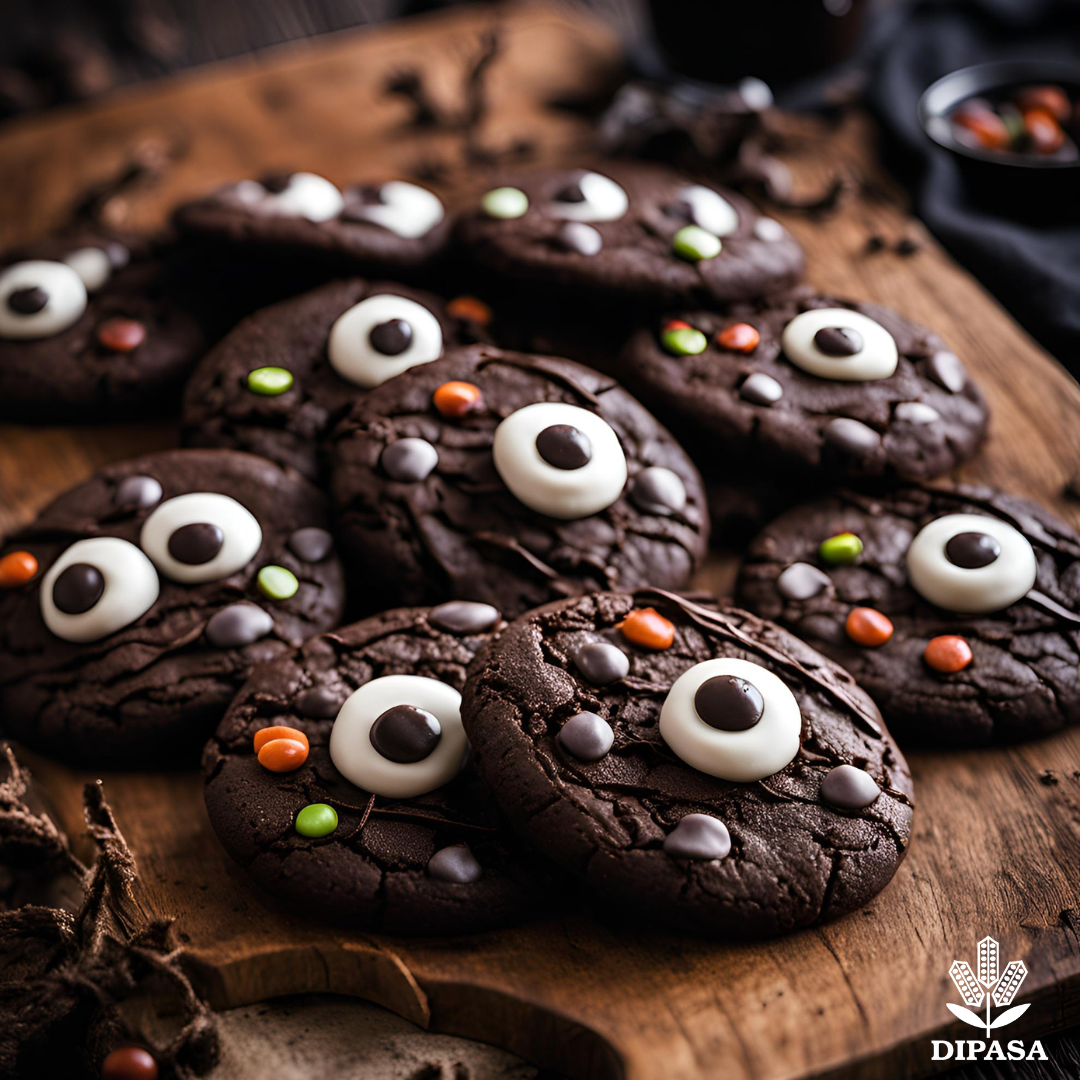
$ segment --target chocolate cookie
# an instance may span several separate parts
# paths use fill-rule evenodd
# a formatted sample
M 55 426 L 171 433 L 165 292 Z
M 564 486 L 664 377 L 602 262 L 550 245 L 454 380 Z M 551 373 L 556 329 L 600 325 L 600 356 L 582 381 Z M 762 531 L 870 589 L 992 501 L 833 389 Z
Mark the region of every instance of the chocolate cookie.
M 241 180 L 176 209 L 173 222 L 183 231 L 228 242 L 233 246 L 268 248 L 284 252 L 325 256 L 366 269 L 406 271 L 430 262 L 446 247 L 451 229 L 443 203 L 435 194 L 413 183 L 397 180 L 376 184 L 356 184 L 340 190 L 323 177 L 306 172 L 268 174 L 260 180 Z
M 950 491 L 909 487 L 879 498 L 845 493 L 785 513 L 752 543 L 737 586 L 739 601 L 765 617 L 775 619 L 843 665 L 872 696 L 901 740 L 958 745 L 975 745 L 1038 737 L 1080 719 L 1080 538 L 1072 529 L 1033 502 L 981 487 Z
M 19 421 L 89 423 L 175 410 L 183 382 L 205 346 L 203 328 L 189 307 L 178 301 L 167 266 L 146 241 L 81 226 L 53 236 L 0 260 L 0 419 Z
M 254 663 L 281 655 L 339 621 L 344 601 L 342 574 L 329 536 L 325 498 L 307 481 L 260 458 L 230 450 L 161 452 L 107 467 L 47 505 L 34 523 L 8 539 L 0 550 L 0 709 L 8 734 L 37 750 L 81 764 L 123 767 L 174 764 L 194 757 Z
M 331 485 L 343 550 L 363 574 L 363 599 L 375 609 L 394 603 L 420 604 L 458 597 L 491 603 L 510 617 L 557 597 L 617 586 L 633 587 L 647 582 L 678 589 L 685 584 L 707 547 L 708 521 L 700 476 L 682 450 L 650 414 L 611 379 L 569 361 L 475 346 L 449 352 L 442 360 L 414 368 L 364 395 L 334 434 Z
M 243 321 L 200 362 L 184 393 L 183 438 L 186 445 L 247 450 L 294 469 L 314 480 L 320 473 L 322 443 L 331 430 L 361 393 L 414 365 L 438 359 L 446 345 L 470 339 L 480 329 L 473 323 L 450 316 L 440 298 L 399 285 L 351 279 L 332 283 L 260 311 Z
M 696 443 L 715 460 L 718 443 L 753 460 L 757 469 L 792 469 L 831 477 L 883 477 L 919 480 L 939 476 L 974 454 L 985 436 L 989 414 L 982 393 L 939 337 L 883 306 L 840 300 L 801 289 L 789 296 L 721 313 L 702 311 L 679 314 L 636 333 L 623 353 L 625 382 L 682 433 L 692 453 Z
M 777 222 L 762 217 L 749 201 L 729 190 L 705 186 L 662 167 L 611 161 L 591 169 L 546 169 L 506 177 L 460 222 L 459 235 L 468 253 L 482 266 L 501 275 L 617 297 L 637 296 L 650 304 L 746 300 L 788 288 L 801 278 L 805 260 L 800 246 Z
M 636 922 L 725 936 L 772 935 L 819 923 L 865 904 L 890 881 L 911 837 L 912 789 L 908 769 L 868 696 L 838 667 L 780 628 L 738 610 L 707 608 L 656 589 L 633 593 L 607 593 L 554 603 L 519 618 L 473 661 L 461 708 L 476 767 L 515 826 L 541 850 L 588 882 L 605 901 L 632 912 Z
M 505 831 L 495 802 L 467 763 L 467 743 L 458 712 L 467 664 L 503 621 L 489 605 L 454 602 L 439 607 L 393 610 L 317 638 L 292 655 L 257 667 L 229 710 L 205 752 L 206 802 L 211 822 L 226 849 L 264 889 L 309 914 L 365 929 L 397 933 L 450 933 L 491 928 L 518 919 L 535 904 L 535 885 Z

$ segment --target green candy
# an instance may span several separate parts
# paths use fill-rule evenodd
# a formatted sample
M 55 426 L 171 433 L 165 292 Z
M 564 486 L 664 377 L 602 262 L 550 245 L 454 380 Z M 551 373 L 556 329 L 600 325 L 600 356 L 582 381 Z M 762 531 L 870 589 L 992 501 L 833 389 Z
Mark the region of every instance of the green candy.
M 819 547 L 819 554 L 822 560 L 831 565 L 839 565 L 853 563 L 863 551 L 863 544 L 859 537 L 849 531 L 831 537 L 823 541 Z
M 269 366 L 255 369 L 250 372 L 247 377 L 247 386 L 252 392 L 265 396 L 276 396 L 284 393 L 292 387 L 294 380 L 292 373 L 285 368 Z
M 506 219 L 513 219 L 521 217 L 526 213 L 529 203 L 528 198 L 524 192 L 512 187 L 502 187 L 491 190 L 484 195 L 481 202 L 482 207 L 487 216 Z
M 296 832 L 303 836 L 311 838 L 319 838 L 329 835 L 337 829 L 339 821 L 338 814 L 330 805 L 323 803 L 316 803 L 305 806 L 296 816 L 295 825 Z
M 701 353 L 707 348 L 707 339 L 701 331 L 691 327 L 676 327 L 663 330 L 661 334 L 661 344 L 666 351 L 674 355 L 696 355 Z
M 680 229 L 673 238 L 673 250 L 678 256 L 689 261 L 701 261 L 714 258 L 720 253 L 722 245 L 720 239 L 712 233 L 695 225 L 689 225 Z
M 274 600 L 286 600 L 295 595 L 299 587 L 299 582 L 293 573 L 287 569 L 276 565 L 268 565 L 260 569 L 257 576 L 257 588 L 267 597 Z

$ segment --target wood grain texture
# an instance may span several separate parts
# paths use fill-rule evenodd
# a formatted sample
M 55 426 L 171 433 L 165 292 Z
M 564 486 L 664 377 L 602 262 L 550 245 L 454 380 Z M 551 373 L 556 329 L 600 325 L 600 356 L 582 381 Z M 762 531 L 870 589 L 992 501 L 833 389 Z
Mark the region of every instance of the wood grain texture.
M 663 935 L 652 927 L 601 922 L 578 900 L 525 927 L 462 939 L 404 940 L 341 932 L 286 913 L 255 893 L 221 851 L 206 820 L 197 776 L 108 775 L 106 788 L 142 870 L 137 902 L 153 915 L 176 915 L 189 964 L 217 1005 L 233 1005 L 291 992 L 328 990 L 366 996 L 425 1026 L 489 1041 L 580 1078 L 779 1080 L 826 1076 L 882 1080 L 930 1072 L 930 1037 L 968 1037 L 944 1007 L 954 995 L 946 971 L 954 958 L 973 959 L 977 940 L 990 933 L 1001 942 L 1003 958 L 1022 958 L 1031 970 L 1020 997 L 1034 1004 L 1009 1037 L 1046 1032 L 1080 1020 L 1080 731 L 1008 750 L 911 756 L 917 787 L 916 839 L 893 884 L 867 908 L 826 927 L 765 944 L 722 944 Z M 86 183 L 109 175 L 141 138 L 166 139 L 184 151 L 160 187 L 120 204 L 125 223 L 153 227 L 177 199 L 268 167 L 300 163 L 341 182 L 457 152 L 454 135 L 402 133 L 402 107 L 378 94 L 385 71 L 403 62 L 422 64 L 447 95 L 492 13 L 460 10 L 426 20 L 281 51 L 31 122 L 18 121 L 0 132 L 0 241 L 24 240 L 54 221 Z M 1062 499 L 1062 483 L 1080 469 L 1080 389 L 904 214 L 899 193 L 885 185 L 883 198 L 854 201 L 826 222 L 783 219 L 808 249 L 811 280 L 825 290 L 888 303 L 944 334 L 978 377 L 994 409 L 993 433 L 985 454 L 960 474 L 1030 495 L 1080 525 L 1080 508 Z M 528 134 L 546 159 L 570 159 L 583 143 L 582 122 L 541 107 L 553 95 L 606 79 L 618 61 L 615 46 L 602 30 L 562 10 L 527 5 L 500 10 L 509 55 L 495 68 L 495 108 L 482 136 L 493 147 Z M 30 429 L 0 428 L 0 528 L 25 520 L 49 497 L 110 459 L 171 443 L 171 428 Z M 859 115 L 801 146 L 790 160 L 808 190 L 838 166 L 876 177 L 870 123 Z M 73 834 L 82 831 L 78 788 L 85 775 L 32 757 Z M 910 258 L 861 253 L 869 232 L 918 237 L 921 250 Z M 722 588 L 730 579 L 733 560 L 717 559 L 701 580 Z M 460 185 L 482 183 L 483 177 L 458 170 Z

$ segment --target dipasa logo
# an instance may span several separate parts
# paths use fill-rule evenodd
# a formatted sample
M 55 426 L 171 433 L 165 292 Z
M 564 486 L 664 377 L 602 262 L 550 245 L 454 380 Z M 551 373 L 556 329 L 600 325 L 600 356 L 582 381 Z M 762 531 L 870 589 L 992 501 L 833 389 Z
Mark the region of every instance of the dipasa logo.
M 1021 960 L 1013 960 L 999 974 L 999 943 L 988 935 L 977 945 L 977 971 L 973 971 L 968 961 L 955 960 L 949 973 L 965 1004 L 946 1003 L 948 1008 L 962 1022 L 985 1031 L 986 1040 L 933 1040 L 933 1060 L 977 1061 L 982 1060 L 1047 1060 L 1046 1053 L 1038 1039 L 1029 1046 L 1020 1040 L 1010 1040 L 1005 1047 L 992 1033 L 1016 1021 L 1028 1010 L 1030 1003 L 1016 1005 L 1012 1004 L 1027 975 L 1027 968 Z M 992 1016 L 992 1005 L 1004 1011 Z M 985 1015 L 978 1011 L 985 1006 Z

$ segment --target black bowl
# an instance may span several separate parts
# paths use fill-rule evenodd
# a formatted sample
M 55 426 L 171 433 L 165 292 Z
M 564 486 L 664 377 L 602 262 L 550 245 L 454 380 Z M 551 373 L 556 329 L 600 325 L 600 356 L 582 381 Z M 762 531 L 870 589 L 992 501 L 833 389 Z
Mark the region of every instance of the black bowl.
M 1080 99 L 1080 65 L 1067 62 L 1014 60 L 988 63 L 957 70 L 937 80 L 923 93 L 918 104 L 918 119 L 927 136 L 958 159 L 969 193 L 979 201 L 1015 208 L 1016 216 L 1048 218 L 1077 215 L 1080 158 L 1066 159 L 1030 154 L 997 152 L 973 146 L 957 138 L 949 118 L 954 109 L 972 96 L 994 98 L 1018 86 L 1051 84 L 1062 86 L 1074 101 Z

